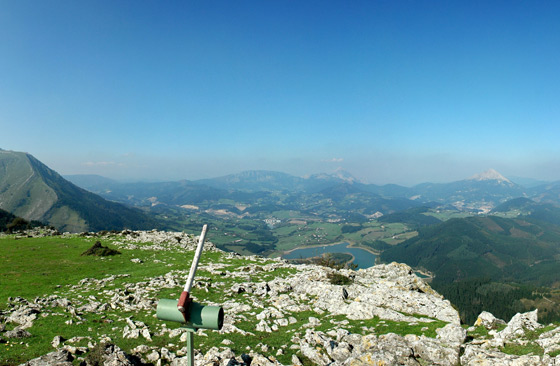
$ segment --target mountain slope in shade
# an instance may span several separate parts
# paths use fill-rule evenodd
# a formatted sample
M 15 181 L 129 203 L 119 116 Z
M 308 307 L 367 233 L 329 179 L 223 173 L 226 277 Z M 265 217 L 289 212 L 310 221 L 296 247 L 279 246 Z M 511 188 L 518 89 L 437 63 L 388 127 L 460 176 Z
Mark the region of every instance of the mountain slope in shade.
M 150 229 L 157 226 L 156 222 L 139 210 L 127 207 L 121 204 L 108 201 L 73 184 L 68 181 L 29 154 L 10 151 L 0 151 L 0 208 L 10 212 L 27 220 L 38 220 L 49 224 L 60 230 L 75 232 L 86 231 L 133 229 Z

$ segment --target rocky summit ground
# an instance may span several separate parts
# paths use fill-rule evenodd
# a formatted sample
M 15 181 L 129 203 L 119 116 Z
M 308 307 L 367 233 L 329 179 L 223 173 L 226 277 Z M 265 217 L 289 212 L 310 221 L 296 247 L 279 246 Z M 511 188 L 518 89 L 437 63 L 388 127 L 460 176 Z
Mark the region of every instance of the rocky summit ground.
M 536 311 L 515 316 L 507 323 L 484 311 L 473 326 L 461 325 L 458 313 L 450 303 L 414 274 L 411 268 L 403 264 L 391 263 L 358 270 L 336 269 L 312 265 L 294 265 L 280 259 L 267 259 L 255 256 L 247 257 L 222 252 L 207 242 L 193 290 L 195 300 L 205 304 L 222 306 L 226 315 L 221 331 L 199 330 L 195 333 L 195 364 L 200 365 L 409 365 L 560 365 L 560 326 L 539 324 Z M 186 277 L 196 242 L 196 237 L 182 233 L 124 231 L 113 233 L 52 236 L 57 242 L 75 243 L 77 254 L 99 240 L 123 253 L 110 258 L 95 258 L 95 265 L 101 267 L 117 260 L 120 272 L 79 279 L 75 282 L 70 278 L 51 293 L 29 298 L 13 295 L 0 309 L 0 364 L 9 364 L 23 355 L 25 365 L 166 365 L 187 365 L 186 330 L 177 323 L 159 321 L 155 316 L 156 305 L 161 297 L 178 298 Z M 17 240 L 14 236 L 6 236 L 0 240 Z M 45 236 L 38 232 L 31 236 Z

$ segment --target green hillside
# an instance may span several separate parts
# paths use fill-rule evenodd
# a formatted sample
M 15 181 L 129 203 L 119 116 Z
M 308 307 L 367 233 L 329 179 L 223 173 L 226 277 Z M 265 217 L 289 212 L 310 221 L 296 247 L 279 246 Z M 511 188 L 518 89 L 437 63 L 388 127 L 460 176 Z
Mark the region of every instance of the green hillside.
M 150 229 L 157 227 L 157 223 L 138 209 L 129 208 L 121 204 L 108 201 L 71 183 L 30 155 L 25 153 L 8 151 L 0 151 L 0 208 L 29 220 L 40 220 L 61 230 L 70 232 L 130 229 Z

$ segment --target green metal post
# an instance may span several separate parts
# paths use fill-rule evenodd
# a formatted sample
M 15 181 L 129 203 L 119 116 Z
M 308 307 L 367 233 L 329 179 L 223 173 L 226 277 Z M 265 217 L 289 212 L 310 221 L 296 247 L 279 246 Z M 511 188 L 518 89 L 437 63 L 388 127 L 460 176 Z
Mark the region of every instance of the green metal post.
M 188 358 L 188 366 L 194 366 L 194 339 L 193 335 L 195 330 L 191 328 L 188 328 L 187 337 Z

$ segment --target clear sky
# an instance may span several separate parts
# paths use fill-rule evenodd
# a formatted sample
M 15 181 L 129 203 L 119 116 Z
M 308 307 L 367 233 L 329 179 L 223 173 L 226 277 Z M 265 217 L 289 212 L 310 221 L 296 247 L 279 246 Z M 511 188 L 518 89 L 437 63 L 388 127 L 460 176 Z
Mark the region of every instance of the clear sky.
M 170 180 L 214 177 L 251 169 L 277 170 L 301 176 L 341 168 L 370 183 L 397 183 L 409 185 L 427 181 L 442 182 L 463 179 L 492 167 L 505 175 L 560 181 L 560 1 L 283 1 L 51 1 L 1 0 L 0 5 L 0 148 L 28 152 L 62 174 L 98 174 L 113 178 L 131 180 Z

